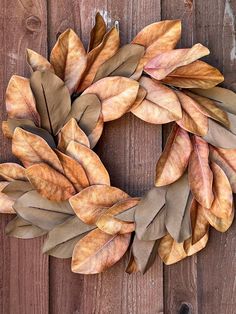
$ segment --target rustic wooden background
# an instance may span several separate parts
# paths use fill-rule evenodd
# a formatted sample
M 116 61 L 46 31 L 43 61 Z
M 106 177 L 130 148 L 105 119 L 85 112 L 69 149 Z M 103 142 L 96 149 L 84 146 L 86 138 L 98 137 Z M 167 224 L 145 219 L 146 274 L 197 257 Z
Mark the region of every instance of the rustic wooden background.
M 121 261 L 113 268 L 104 274 L 89 276 L 76 275 L 70 272 L 70 260 L 60 260 L 41 255 L 41 246 L 44 239 L 20 240 L 7 238 L 4 234 L 5 225 L 12 218 L 2 215 L 0 237 L 0 314 L 28 314 L 37 313 L 66 314 L 70 313 L 83 314 L 97 313 L 106 314 L 134 314 L 179 313 L 182 308 L 182 313 L 217 314 L 236 314 L 236 243 L 235 239 L 236 223 L 225 235 L 212 231 L 208 247 L 197 255 L 172 266 L 165 267 L 158 258 L 152 268 L 143 276 L 139 274 L 130 276 L 124 273 L 126 260 Z M 86 45 L 95 14 L 99 9 L 110 27 L 117 19 L 120 23 L 122 43 L 128 42 L 145 25 L 163 19 L 181 19 L 183 23 L 183 34 L 180 46 L 189 47 L 194 43 L 199 42 L 208 46 L 212 54 L 206 60 L 223 71 L 226 79 L 224 85 L 236 90 L 236 0 L 90 0 L 0 0 L 0 52 L 1 118 L 5 118 L 4 99 L 5 88 L 12 74 L 28 75 L 29 71 L 25 61 L 25 49 L 29 47 L 46 56 L 55 42 L 58 35 L 68 27 L 75 28 Z M 160 154 L 162 144 L 168 133 L 168 127 L 153 126 L 140 121 L 133 116 L 128 115 L 107 125 L 97 150 L 112 176 L 112 184 L 125 190 L 132 195 L 141 195 L 153 185 L 155 164 Z M 10 142 L 3 138 L 1 133 L 1 161 L 14 160 L 10 150 Z

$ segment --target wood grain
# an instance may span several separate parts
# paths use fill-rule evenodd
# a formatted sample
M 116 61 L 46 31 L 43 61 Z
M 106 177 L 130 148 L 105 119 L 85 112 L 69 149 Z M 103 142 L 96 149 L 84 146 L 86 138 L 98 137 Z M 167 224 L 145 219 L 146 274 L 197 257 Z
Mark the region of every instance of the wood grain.
M 48 258 L 41 254 L 42 239 L 38 239 L 27 241 L 7 238 L 4 231 L 7 223 L 12 217 L 1 215 L 1 225 L 0 244 L 1 248 L 0 263 L 0 313 L 41 313 L 46 314 L 48 311 Z M 46 32 L 47 28 L 46 19 L 46 2 L 43 0 L 36 2 L 32 0 L 16 1 L 1 1 L 0 13 L 1 33 L 0 32 L 1 48 L 0 80 L 1 88 L 0 94 L 1 100 L 2 112 L 1 119 L 6 118 L 4 100 L 6 85 L 12 74 L 25 75 L 30 75 L 25 60 L 25 49 L 29 47 L 45 55 L 47 50 L 46 39 Z M 0 139 L 1 145 L 1 162 L 9 160 L 14 160 L 11 151 L 10 141 L 4 138 L 1 131 Z

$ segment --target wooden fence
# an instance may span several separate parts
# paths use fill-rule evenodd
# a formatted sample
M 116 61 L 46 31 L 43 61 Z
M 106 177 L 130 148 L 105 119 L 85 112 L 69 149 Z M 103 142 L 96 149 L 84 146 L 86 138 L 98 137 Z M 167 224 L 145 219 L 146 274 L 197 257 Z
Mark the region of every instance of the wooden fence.
M 172 266 L 165 267 L 158 258 L 152 268 L 144 276 L 140 274 L 130 276 L 124 273 L 126 258 L 104 274 L 88 276 L 84 276 L 71 273 L 69 260 L 58 260 L 41 254 L 43 239 L 21 240 L 7 238 L 4 234 L 5 225 L 12 218 L 2 215 L 0 237 L 0 314 L 27 314 L 37 313 L 66 314 L 70 313 L 83 314 L 97 313 L 106 314 L 134 314 L 179 313 L 182 304 L 182 313 L 217 314 L 236 314 L 236 243 L 235 239 L 236 223 L 225 235 L 212 231 L 208 247 L 197 255 Z M 119 20 L 122 43 L 128 42 L 145 25 L 163 19 L 181 19 L 183 24 L 183 33 L 180 46 L 189 47 L 194 43 L 200 42 L 210 48 L 211 54 L 206 60 L 223 71 L 225 78 L 224 86 L 236 89 L 236 0 L 91 0 L 0 0 L 1 29 L 0 36 L 0 47 L 1 119 L 6 118 L 4 106 L 4 94 L 7 83 L 13 73 L 28 76 L 29 72 L 25 59 L 25 51 L 28 47 L 46 56 L 55 42 L 58 35 L 69 26 L 79 33 L 84 43 L 87 44 L 95 13 L 99 10 L 105 18 L 109 26 L 113 24 L 115 20 Z M 122 118 L 106 125 L 104 133 L 97 147 L 97 151 L 111 174 L 112 184 L 123 189 L 132 195 L 141 195 L 152 186 L 156 162 L 161 152 L 162 142 L 168 133 L 168 128 L 147 124 L 130 115 L 126 115 Z M 1 162 L 14 159 L 11 153 L 10 141 L 4 139 L 1 133 Z

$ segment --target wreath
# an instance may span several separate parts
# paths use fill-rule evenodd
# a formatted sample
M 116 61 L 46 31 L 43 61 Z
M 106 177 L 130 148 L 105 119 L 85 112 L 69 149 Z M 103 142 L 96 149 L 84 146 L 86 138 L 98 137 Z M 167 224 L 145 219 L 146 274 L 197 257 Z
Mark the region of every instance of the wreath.
M 215 86 L 223 81 L 223 76 L 217 69 L 199 59 L 209 54 L 209 50 L 201 44 L 196 44 L 192 48 L 174 49 L 181 35 L 181 22 L 177 20 L 166 20 L 149 25 L 139 32 L 130 44 L 120 47 L 118 23 L 108 31 L 101 15 L 97 13 L 87 52 L 76 33 L 71 28 L 61 34 L 51 52 L 50 61 L 32 50 L 27 49 L 27 61 L 33 73 L 29 79 L 13 74 L 6 91 L 6 107 L 8 118 L 2 125 L 4 135 L 12 141 L 12 152 L 24 166 L 14 163 L 4 163 L 0 165 L 0 212 L 16 214 L 6 227 L 6 235 L 26 239 L 47 235 L 43 247 L 43 253 L 60 258 L 72 258 L 71 268 L 73 272 L 87 274 L 99 273 L 116 263 L 129 250 L 130 256 L 126 271 L 130 273 L 140 271 L 144 273 L 152 264 L 158 252 L 165 264 L 173 264 L 203 249 L 208 241 L 210 226 L 223 233 L 232 225 L 234 214 L 232 193 L 236 191 L 236 94 L 229 90 Z M 92 150 L 102 134 L 104 122 L 118 119 L 128 111 L 148 123 L 159 124 L 175 122 L 162 154 L 157 163 L 154 187 L 143 198 L 133 198 L 123 191 L 110 185 L 109 175 L 98 155 Z

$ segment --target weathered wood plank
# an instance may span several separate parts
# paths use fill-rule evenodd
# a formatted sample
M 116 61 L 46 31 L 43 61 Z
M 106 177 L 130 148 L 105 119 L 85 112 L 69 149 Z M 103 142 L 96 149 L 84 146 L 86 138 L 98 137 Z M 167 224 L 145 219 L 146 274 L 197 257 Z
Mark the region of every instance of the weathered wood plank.
M 145 276 L 139 275 L 129 276 L 124 273 L 125 261 L 121 261 L 114 268 L 103 274 L 91 276 L 81 276 L 70 273 L 70 262 L 50 259 L 50 287 L 51 291 L 50 306 L 50 313 L 136 313 L 163 313 L 162 263 L 158 259 L 154 266 Z M 153 185 L 155 165 L 161 150 L 161 127 L 148 125 L 131 116 L 131 114 L 111 123 L 107 123 L 102 138 L 97 147 L 97 151 L 111 174 L 112 184 L 125 190 L 132 195 L 141 195 Z M 94 15 L 98 9 L 105 18 L 109 26 L 113 24 L 115 20 L 119 20 L 122 42 L 124 43 L 131 39 L 134 34 L 147 24 L 160 19 L 160 1 L 151 0 L 134 2 L 126 0 L 109 2 L 105 1 L 82 1 L 78 2 L 57 0 L 57 1 L 50 0 L 49 7 L 50 46 L 52 46 L 58 33 L 70 26 L 77 30 L 81 35 L 83 41 L 87 44 L 89 32 L 93 22 Z
M 41 313 L 45 314 L 48 313 L 48 258 L 41 254 L 42 239 L 37 239 L 26 241 L 7 238 L 4 231 L 7 223 L 12 217 L 1 215 L 0 219 L 1 223 L 0 244 L 1 248 L 0 265 L 0 313 Z M 1 88 L 0 92 L 1 104 L 1 121 L 6 118 L 4 100 L 5 90 L 9 79 L 12 74 L 25 75 L 29 74 L 25 59 L 25 49 L 29 47 L 45 55 L 47 51 L 47 43 L 46 39 L 47 31 L 47 27 L 46 0 L 40 0 L 36 1 L 28 0 L 14 1 L 10 0 L 1 2 L 0 11 L 0 17 L 1 29 L 0 38 L 1 44 L 0 53 L 1 57 L 0 72 L 0 82 Z M 0 131 L 1 152 L 0 156 L 1 162 L 5 161 L 14 160 L 11 151 L 11 146 L 10 141 L 6 140 Z

